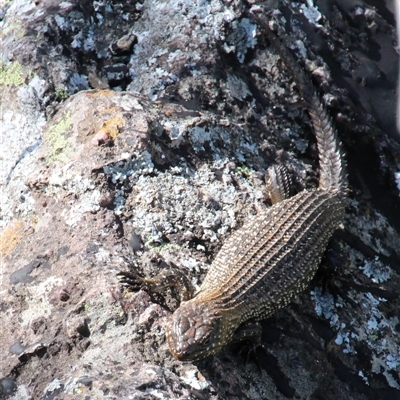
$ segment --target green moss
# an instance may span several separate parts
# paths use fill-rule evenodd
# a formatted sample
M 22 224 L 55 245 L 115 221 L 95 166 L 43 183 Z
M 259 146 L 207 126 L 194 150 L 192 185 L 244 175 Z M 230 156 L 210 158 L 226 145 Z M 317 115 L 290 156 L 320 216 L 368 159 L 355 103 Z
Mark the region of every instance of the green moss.
M 0 62 L 0 85 L 7 86 L 11 86 L 13 85 L 18 86 L 22 85 L 25 81 L 22 65 L 17 61 L 16 61 L 7 66 Z
M 26 32 L 21 22 L 19 21 L 12 23 L 3 29 L 2 33 L 4 34 L 2 35 L 6 35 L 11 32 L 14 32 L 16 37 L 19 38 L 20 38 L 24 37 Z
M 57 87 L 55 90 L 55 95 L 57 99 L 58 100 L 62 101 L 67 99 L 69 96 L 69 94 L 67 90 L 63 87 Z
M 72 121 L 70 113 L 65 113 L 59 120 L 59 122 L 49 127 L 46 133 L 46 140 L 50 148 L 50 154 L 47 158 L 47 163 L 52 163 L 58 161 L 64 162 L 68 161 L 69 157 L 71 153 L 71 139 L 67 135 L 72 127 Z
M 245 177 L 249 177 L 251 174 L 251 170 L 246 166 L 240 166 L 236 168 L 236 172 L 241 175 Z

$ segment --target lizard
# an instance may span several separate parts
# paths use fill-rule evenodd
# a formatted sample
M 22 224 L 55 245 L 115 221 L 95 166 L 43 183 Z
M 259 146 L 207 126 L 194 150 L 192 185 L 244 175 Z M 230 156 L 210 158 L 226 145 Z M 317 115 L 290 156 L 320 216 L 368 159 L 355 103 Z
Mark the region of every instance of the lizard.
M 269 190 L 272 206 L 252 217 L 226 240 L 211 265 L 201 286 L 191 298 L 183 297 L 180 305 L 169 318 L 166 325 L 166 337 L 172 355 L 182 361 L 194 361 L 213 355 L 222 349 L 226 344 L 260 336 L 260 327 L 257 322 L 270 316 L 288 304 L 294 297 L 305 289 L 315 274 L 333 232 L 338 228 L 344 217 L 347 193 L 347 174 L 339 140 L 330 116 L 311 81 L 281 39 L 274 33 L 265 19 L 253 14 L 262 31 L 292 74 L 295 82 L 306 103 L 317 141 L 320 171 L 318 187 L 311 190 L 303 190 L 293 196 L 289 196 L 290 182 L 284 167 L 272 166 L 267 170 L 266 183 Z M 169 271 L 166 276 L 141 280 L 148 290 L 158 286 L 163 287 L 183 279 L 174 277 Z M 120 274 L 120 281 L 128 285 L 132 283 L 130 274 Z

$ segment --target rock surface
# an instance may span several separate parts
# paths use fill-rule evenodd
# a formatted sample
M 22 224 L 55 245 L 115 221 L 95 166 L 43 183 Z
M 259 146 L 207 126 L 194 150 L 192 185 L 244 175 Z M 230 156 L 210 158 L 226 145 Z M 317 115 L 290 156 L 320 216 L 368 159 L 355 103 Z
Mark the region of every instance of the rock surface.
M 400 148 L 395 127 L 395 91 L 398 66 L 391 3 L 367 1 L 269 1 L 264 4 L 289 34 L 288 43 L 303 61 L 319 88 L 339 130 L 348 159 L 351 194 L 343 227 L 336 233 L 319 272 L 308 289 L 289 306 L 263 323 L 263 341 L 267 351 L 257 353 L 258 365 L 240 352 L 244 345 L 229 346 L 215 357 L 194 363 L 180 363 L 169 354 L 164 335 L 165 320 L 178 303 L 171 292 L 161 297 L 142 292 L 122 294 L 115 275 L 117 271 L 131 268 L 149 276 L 173 265 L 186 271 L 196 286 L 201 282 L 218 249 L 231 232 L 268 203 L 262 173 L 274 162 L 284 163 L 309 189 L 317 184 L 318 156 L 310 123 L 298 93 L 280 59 L 246 14 L 249 4 L 239 1 L 69 1 L 63 2 L 14 0 L 0 3 L 2 54 L 0 69 L 2 170 L 0 341 L 0 398 L 21 399 L 288 399 L 400 399 L 400 322 L 399 318 L 400 256 Z

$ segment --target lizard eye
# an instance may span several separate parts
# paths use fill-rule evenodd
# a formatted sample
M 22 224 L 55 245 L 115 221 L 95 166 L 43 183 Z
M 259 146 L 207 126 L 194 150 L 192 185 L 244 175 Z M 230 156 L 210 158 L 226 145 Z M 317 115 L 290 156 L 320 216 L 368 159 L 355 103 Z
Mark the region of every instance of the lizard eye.
M 209 345 L 211 341 L 211 337 L 209 336 L 207 336 L 204 341 L 203 340 L 204 345 Z

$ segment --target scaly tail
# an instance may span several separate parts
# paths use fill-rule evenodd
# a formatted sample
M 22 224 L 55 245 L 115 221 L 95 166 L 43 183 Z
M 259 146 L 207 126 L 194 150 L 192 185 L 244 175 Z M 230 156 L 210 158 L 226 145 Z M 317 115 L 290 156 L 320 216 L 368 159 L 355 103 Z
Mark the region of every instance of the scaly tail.
M 270 42 L 275 48 L 287 67 L 291 70 L 294 80 L 307 104 L 308 109 L 315 132 L 318 148 L 320 168 L 319 190 L 340 192 L 345 194 L 347 190 L 347 176 L 338 138 L 330 117 L 311 81 L 297 61 L 284 44 L 272 31 L 267 22 L 254 13 L 252 14 Z

